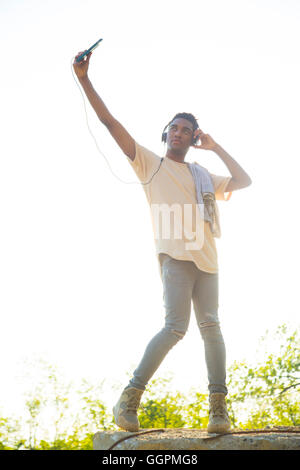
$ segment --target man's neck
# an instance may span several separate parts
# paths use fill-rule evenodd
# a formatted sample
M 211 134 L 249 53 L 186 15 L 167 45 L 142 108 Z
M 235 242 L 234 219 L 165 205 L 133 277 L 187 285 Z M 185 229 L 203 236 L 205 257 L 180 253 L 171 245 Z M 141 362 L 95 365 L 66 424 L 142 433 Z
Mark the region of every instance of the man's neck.
M 168 158 L 180 163 L 187 163 L 184 160 L 186 154 L 178 153 L 175 152 L 170 150 L 167 150 L 166 155 L 164 155 Z

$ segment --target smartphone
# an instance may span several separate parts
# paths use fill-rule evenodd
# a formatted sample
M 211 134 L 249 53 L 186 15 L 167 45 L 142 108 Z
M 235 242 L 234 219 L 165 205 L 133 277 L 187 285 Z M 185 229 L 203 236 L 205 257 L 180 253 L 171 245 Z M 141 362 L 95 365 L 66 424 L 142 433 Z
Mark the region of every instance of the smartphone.
M 97 47 L 102 40 L 103 39 L 99 39 L 96 43 L 91 46 L 91 47 L 78 57 L 76 58 L 76 62 L 81 62 L 86 55 L 87 55 Z

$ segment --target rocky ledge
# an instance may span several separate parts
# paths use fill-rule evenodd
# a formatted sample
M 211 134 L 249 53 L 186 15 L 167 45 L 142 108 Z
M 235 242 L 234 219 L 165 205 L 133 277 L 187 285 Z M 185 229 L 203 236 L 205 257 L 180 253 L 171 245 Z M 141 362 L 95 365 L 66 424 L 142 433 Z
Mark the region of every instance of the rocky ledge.
M 212 434 L 208 434 L 206 430 L 181 428 L 171 429 L 142 429 L 137 433 L 122 431 L 113 431 L 97 432 L 93 438 L 93 446 L 94 450 L 300 450 L 300 427 L 277 427 L 257 430 L 239 430 L 235 429 L 224 435 Z

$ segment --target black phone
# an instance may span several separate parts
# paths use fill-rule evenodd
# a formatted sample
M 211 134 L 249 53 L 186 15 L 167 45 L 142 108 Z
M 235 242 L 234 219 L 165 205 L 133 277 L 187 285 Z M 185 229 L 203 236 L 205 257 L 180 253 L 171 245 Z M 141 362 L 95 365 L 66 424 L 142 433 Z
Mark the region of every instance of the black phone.
M 88 50 L 84 51 L 84 53 L 80 55 L 80 56 L 76 58 L 76 62 L 81 62 L 84 58 L 86 56 L 96 48 L 102 40 L 103 39 L 99 39 L 96 43 L 91 46 Z

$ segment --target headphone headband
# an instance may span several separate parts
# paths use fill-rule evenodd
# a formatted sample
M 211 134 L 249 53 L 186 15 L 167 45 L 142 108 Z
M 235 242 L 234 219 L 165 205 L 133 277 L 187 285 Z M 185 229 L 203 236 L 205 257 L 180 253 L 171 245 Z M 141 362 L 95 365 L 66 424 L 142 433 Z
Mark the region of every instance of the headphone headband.
M 170 123 L 166 125 L 163 131 L 161 139 L 163 143 L 166 143 L 167 139 L 167 132 L 165 132 L 165 130 L 169 125 Z M 196 145 L 199 139 L 199 137 L 196 137 L 196 139 L 193 134 L 193 137 L 192 145 Z M 193 133 L 194 135 L 194 133 L 196 129 L 195 130 L 194 128 Z

